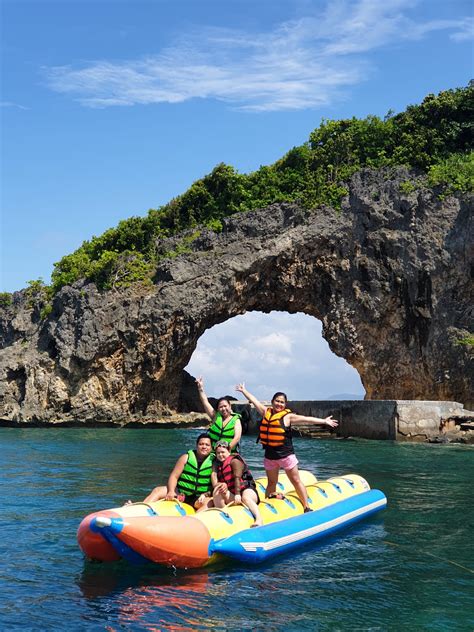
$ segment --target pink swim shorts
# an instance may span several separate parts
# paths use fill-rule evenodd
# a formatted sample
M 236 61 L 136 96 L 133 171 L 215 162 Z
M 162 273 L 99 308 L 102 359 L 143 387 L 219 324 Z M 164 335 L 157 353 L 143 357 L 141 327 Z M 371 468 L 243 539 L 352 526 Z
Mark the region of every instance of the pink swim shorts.
M 287 457 L 275 460 L 264 458 L 264 468 L 267 470 L 273 470 L 281 468 L 285 470 L 289 470 L 294 468 L 298 464 L 298 460 L 295 454 L 292 454 Z

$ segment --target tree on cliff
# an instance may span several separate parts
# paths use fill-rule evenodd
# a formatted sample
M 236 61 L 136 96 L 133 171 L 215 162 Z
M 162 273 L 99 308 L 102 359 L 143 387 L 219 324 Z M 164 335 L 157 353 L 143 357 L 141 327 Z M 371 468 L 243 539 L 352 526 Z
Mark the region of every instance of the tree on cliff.
M 52 276 L 53 292 L 81 278 L 91 280 L 104 289 L 149 281 L 156 261 L 156 240 L 202 224 L 218 232 L 222 226 L 222 219 L 237 212 L 264 207 L 274 202 L 297 201 L 313 209 L 324 204 L 338 207 L 347 191 L 345 183 L 357 171 L 366 167 L 377 169 L 388 166 L 404 165 L 418 169 L 427 174 L 430 185 L 439 185 L 449 192 L 472 190 L 474 179 L 474 86 L 471 82 L 467 87 L 444 91 L 437 96 L 430 94 L 418 105 L 410 105 L 404 112 L 394 115 L 390 113 L 383 119 L 371 115 L 363 119 L 325 120 L 311 134 L 307 143 L 292 149 L 273 165 L 265 166 L 250 174 L 240 174 L 231 166 L 221 163 L 209 174 L 193 183 L 186 192 L 158 209 L 151 209 L 145 217 L 132 217 L 88 241 L 73 253 L 65 256 L 56 264 Z

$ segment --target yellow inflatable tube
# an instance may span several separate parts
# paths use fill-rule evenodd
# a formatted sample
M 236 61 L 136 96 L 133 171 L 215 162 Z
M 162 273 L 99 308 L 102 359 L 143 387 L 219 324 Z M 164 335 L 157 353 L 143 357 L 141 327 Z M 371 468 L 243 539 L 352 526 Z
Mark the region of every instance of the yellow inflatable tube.
M 303 471 L 299 474 L 307 489 L 309 506 L 314 510 L 329 506 L 339 501 L 361 493 L 370 489 L 368 483 L 360 476 L 353 474 L 333 478 L 319 482 L 311 472 Z M 259 496 L 261 501 L 259 507 L 264 525 L 274 523 L 303 513 L 303 508 L 297 493 L 287 477 L 283 475 L 279 479 L 278 491 L 284 495 L 283 499 L 265 499 L 265 492 L 266 478 L 256 479 Z M 211 536 L 215 540 L 225 538 L 251 526 L 254 521 L 252 513 L 245 507 L 231 504 L 223 510 L 215 508 L 196 513 L 194 517 L 206 526 Z M 207 563 L 215 561 L 212 556 Z

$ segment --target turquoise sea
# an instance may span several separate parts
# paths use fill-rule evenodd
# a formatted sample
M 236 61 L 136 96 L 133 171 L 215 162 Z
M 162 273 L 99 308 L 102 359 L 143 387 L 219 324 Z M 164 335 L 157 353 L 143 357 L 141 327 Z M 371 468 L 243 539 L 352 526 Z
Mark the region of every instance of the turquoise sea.
M 93 511 L 122 504 L 128 497 L 138 501 L 157 483 L 164 482 L 178 455 L 193 445 L 199 430 L 51 429 L 1 429 L 0 434 L 0 527 L 0 629 L 5 630 L 236 630 L 295 631 L 474 630 L 474 557 L 473 448 L 457 445 L 399 444 L 381 441 L 296 439 L 295 444 L 301 468 L 311 469 L 320 479 L 351 472 L 363 475 L 373 487 L 384 491 L 389 502 L 387 510 L 318 544 L 260 566 L 228 565 L 208 570 L 176 571 L 149 566 L 133 567 L 125 563 L 103 564 L 86 562 L 76 543 L 76 530 L 83 516 Z M 252 437 L 244 437 L 242 451 L 256 476 L 263 474 L 261 449 Z

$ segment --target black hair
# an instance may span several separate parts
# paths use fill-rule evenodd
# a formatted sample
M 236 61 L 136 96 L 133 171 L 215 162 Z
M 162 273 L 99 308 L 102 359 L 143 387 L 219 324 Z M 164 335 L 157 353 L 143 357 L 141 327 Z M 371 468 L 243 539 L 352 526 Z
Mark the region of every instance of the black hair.
M 200 440 L 204 438 L 210 440 L 212 445 L 212 441 L 210 436 L 207 432 L 203 432 L 197 437 L 196 442 L 196 446 L 197 446 Z
M 271 401 L 273 402 L 275 399 L 276 398 L 281 396 L 284 397 L 285 401 L 285 405 L 287 404 L 288 400 L 287 395 L 283 392 L 276 392 L 273 396 Z
M 231 407 L 231 403 L 228 397 L 222 397 L 217 400 L 216 408 L 217 407 L 218 407 L 221 401 L 226 401 Z

